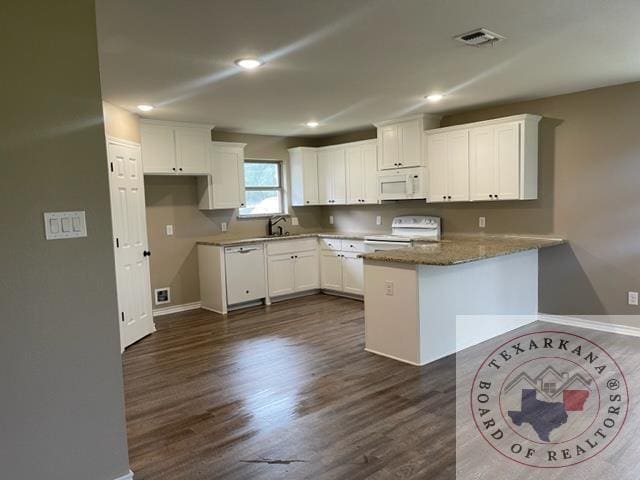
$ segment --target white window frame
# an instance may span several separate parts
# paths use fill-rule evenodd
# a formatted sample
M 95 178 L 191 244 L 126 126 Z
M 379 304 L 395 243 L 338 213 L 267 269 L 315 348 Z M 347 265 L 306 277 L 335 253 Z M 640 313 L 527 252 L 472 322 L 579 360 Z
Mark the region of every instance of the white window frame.
M 242 219 L 263 218 L 267 218 L 275 216 L 288 216 L 288 207 L 286 199 L 285 176 L 285 162 L 277 159 L 257 158 L 245 158 L 243 163 L 269 163 L 278 165 L 279 187 L 247 187 L 245 184 L 245 191 L 257 191 L 272 190 L 280 192 L 280 211 L 271 213 L 245 214 L 241 214 L 239 208 L 237 218 Z

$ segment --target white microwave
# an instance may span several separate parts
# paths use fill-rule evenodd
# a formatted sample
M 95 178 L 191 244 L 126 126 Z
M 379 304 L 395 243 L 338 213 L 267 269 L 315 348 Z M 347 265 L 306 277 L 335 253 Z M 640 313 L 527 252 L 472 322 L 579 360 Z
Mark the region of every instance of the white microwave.
M 416 199 L 422 199 L 426 198 L 426 173 L 424 167 L 415 167 L 383 172 L 378 173 L 378 196 L 380 201 L 389 200 Z

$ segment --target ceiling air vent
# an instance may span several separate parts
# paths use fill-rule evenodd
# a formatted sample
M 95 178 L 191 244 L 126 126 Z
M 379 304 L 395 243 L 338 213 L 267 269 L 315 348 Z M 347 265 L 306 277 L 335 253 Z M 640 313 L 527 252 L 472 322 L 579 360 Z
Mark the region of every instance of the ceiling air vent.
M 453 37 L 457 40 L 467 45 L 476 47 L 492 45 L 504 39 L 505 37 L 490 31 L 484 28 L 479 28 L 463 34 Z

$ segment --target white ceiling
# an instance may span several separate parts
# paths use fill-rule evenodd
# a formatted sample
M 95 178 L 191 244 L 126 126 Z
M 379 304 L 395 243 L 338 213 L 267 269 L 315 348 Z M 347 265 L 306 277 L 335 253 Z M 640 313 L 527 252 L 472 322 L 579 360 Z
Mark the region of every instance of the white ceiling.
M 209 122 L 226 130 L 275 135 L 328 134 L 369 126 L 372 122 L 420 112 L 446 113 L 470 107 L 519 99 L 527 99 L 640 80 L 640 2 L 636 0 L 124 0 L 97 0 L 97 16 L 103 99 L 132 111 L 141 103 L 155 104 L 156 110 L 143 116 L 152 118 Z M 469 48 L 453 40 L 452 36 L 481 26 L 508 37 L 504 42 L 489 48 Z M 255 71 L 240 71 L 233 61 L 251 55 L 268 62 Z M 426 104 L 424 94 L 442 92 L 448 96 L 438 104 Z M 302 124 L 311 119 L 321 121 L 321 126 L 311 131 Z

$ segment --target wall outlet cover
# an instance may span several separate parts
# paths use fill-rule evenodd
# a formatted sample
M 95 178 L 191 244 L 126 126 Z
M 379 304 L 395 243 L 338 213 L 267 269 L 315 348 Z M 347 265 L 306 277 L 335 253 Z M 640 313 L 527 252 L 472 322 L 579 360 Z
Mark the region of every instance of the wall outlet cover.
M 222 232 L 226 232 L 228 228 L 227 222 L 222 222 L 221 221 L 220 228 Z
M 639 299 L 638 296 L 638 292 L 629 291 L 628 294 L 628 304 L 631 305 L 637 306 L 639 303 L 638 304 Z
M 479 218 L 479 227 L 481 228 L 485 228 L 486 226 L 486 218 L 482 216 L 480 217 Z
M 380 225 L 382 224 L 382 220 L 380 215 L 376 216 L 376 225 Z
M 392 281 L 385 281 L 384 283 L 384 287 L 385 295 L 389 296 L 393 296 L 394 294 L 394 285 Z
M 333 215 L 330 215 L 329 218 L 329 222 L 332 226 L 334 223 L 334 219 Z
M 170 225 L 166 225 L 166 234 L 167 236 L 171 236 L 174 234 L 174 230 L 173 225 L 169 224 Z
M 296 217 L 291 217 L 291 225 L 293 226 L 297 226 L 299 225 L 298 218 Z

